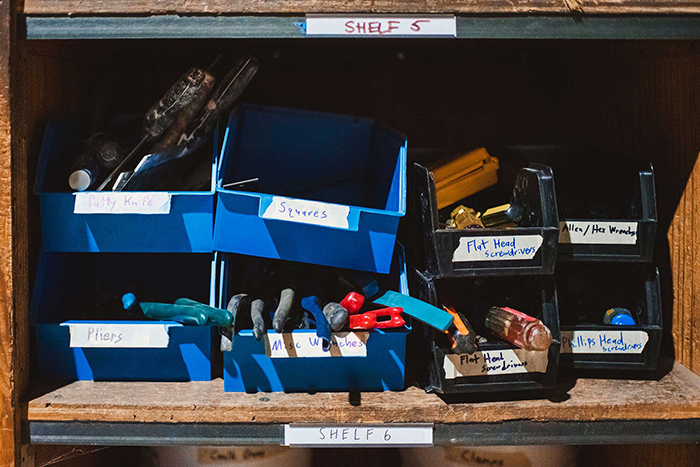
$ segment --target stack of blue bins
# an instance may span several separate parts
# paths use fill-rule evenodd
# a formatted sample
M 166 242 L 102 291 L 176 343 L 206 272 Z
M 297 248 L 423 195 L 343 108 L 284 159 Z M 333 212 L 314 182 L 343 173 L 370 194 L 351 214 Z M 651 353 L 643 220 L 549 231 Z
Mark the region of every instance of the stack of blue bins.
M 40 199 L 43 248 L 39 258 L 31 306 L 31 320 L 37 355 L 38 373 L 41 378 L 55 380 L 150 381 L 200 381 L 211 380 L 214 330 L 212 326 L 184 326 L 176 322 L 132 320 L 121 308 L 121 294 L 133 291 L 141 301 L 172 303 L 177 298 L 186 297 L 214 306 L 216 299 L 216 258 L 212 248 L 215 194 L 215 173 L 218 150 L 218 135 L 209 149 L 212 156 L 212 175 L 209 189 L 197 192 L 160 192 L 153 194 L 152 199 L 169 199 L 169 206 L 156 214 L 107 212 L 75 213 L 78 199 L 102 198 L 110 193 L 89 191 L 77 195 L 70 190 L 67 182 L 71 165 L 86 135 L 73 123 L 54 120 L 46 129 L 38 165 L 35 190 Z M 133 200 L 141 199 L 149 194 L 122 192 Z
M 216 211 L 213 244 L 216 251 L 223 252 L 219 304 L 224 308 L 233 295 L 245 292 L 237 266 L 246 256 L 312 264 L 327 267 L 364 271 L 373 275 L 381 287 L 408 294 L 403 249 L 396 241 L 398 225 L 406 210 L 406 137 L 372 119 L 254 105 L 241 105 L 231 113 L 226 131 L 218 170 Z M 367 347 L 357 355 L 341 356 L 336 351 L 316 356 L 272 355 L 269 343 L 280 339 L 271 329 L 259 342 L 249 329 L 235 329 L 231 351 L 224 352 L 224 389 L 234 392 L 281 391 L 287 392 L 400 390 L 404 388 L 406 339 L 411 327 L 408 323 L 400 328 L 333 334 L 334 343 L 344 342 L 350 337 L 359 338 Z M 296 330 L 283 333 L 282 341 L 316 336 L 313 329 Z

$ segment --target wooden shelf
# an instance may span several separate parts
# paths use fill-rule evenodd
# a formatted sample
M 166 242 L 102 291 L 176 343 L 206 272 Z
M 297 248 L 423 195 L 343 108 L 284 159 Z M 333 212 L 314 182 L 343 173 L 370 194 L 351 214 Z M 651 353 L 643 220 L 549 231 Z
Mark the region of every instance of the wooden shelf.
M 451 402 L 413 387 L 404 392 L 362 393 L 360 403 L 350 404 L 348 393 L 308 394 L 260 393 L 256 394 L 223 393 L 223 381 L 179 383 L 134 383 L 74 382 L 36 397 L 29 402 L 27 416 L 31 441 L 36 443 L 143 444 L 183 443 L 187 444 L 268 442 L 280 444 L 283 423 L 339 424 L 434 423 L 437 443 L 454 443 L 480 435 L 478 443 L 495 444 L 506 438 L 512 444 L 514 433 L 520 433 L 523 444 L 539 440 L 543 442 L 576 442 L 580 444 L 603 442 L 657 442 L 700 440 L 700 377 L 676 363 L 672 370 L 659 380 L 565 379 L 549 399 L 516 400 L 492 402 Z
M 268 15 L 226 16 L 213 15 L 197 16 L 162 15 L 150 16 L 26 16 L 26 38 L 35 40 L 68 39 L 74 40 L 89 39 L 241 39 L 297 39 L 310 38 L 305 35 L 305 16 L 297 14 L 286 16 L 272 13 Z M 531 15 L 513 15 L 509 16 L 458 16 L 456 22 L 456 39 L 654 39 L 695 40 L 700 39 L 700 16 L 649 15 L 643 16 L 585 16 L 565 15 L 553 16 Z M 379 40 L 376 38 L 354 38 L 353 40 Z M 411 36 L 410 40 L 416 40 L 419 36 Z M 422 40 L 436 40 L 423 37 Z
M 217 14 L 332 13 L 480 13 L 500 14 L 521 13 L 566 13 L 578 8 L 587 13 L 625 14 L 634 13 L 700 13 L 700 0 L 568 0 L 529 0 L 525 1 L 491 0 L 446 0 L 438 2 L 431 0 L 355 0 L 351 2 L 340 0 L 197 0 L 193 1 L 127 0 L 25 0 L 23 10 L 24 14 L 39 15 L 134 15 L 157 14 Z

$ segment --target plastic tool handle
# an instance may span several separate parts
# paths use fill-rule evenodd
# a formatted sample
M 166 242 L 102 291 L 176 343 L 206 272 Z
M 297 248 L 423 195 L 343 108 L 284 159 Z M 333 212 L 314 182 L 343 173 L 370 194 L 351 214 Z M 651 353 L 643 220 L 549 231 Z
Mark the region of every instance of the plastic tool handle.
M 174 301 L 176 305 L 183 305 L 192 306 L 198 308 L 207 316 L 209 324 L 224 327 L 228 327 L 232 325 L 233 317 L 229 311 L 209 306 L 191 299 L 185 298 L 180 298 Z
M 365 329 L 380 329 L 395 328 L 404 326 L 405 322 L 401 314 L 403 310 L 400 308 L 384 308 L 386 309 L 374 310 L 358 315 L 354 315 L 350 317 L 350 322 L 349 327 L 354 330 Z M 382 317 L 389 317 L 389 320 L 378 320 Z
M 415 298 L 393 291 L 386 291 L 378 297 L 373 300 L 374 303 L 388 307 L 398 307 L 403 308 L 404 313 L 420 321 L 441 331 L 449 329 L 453 322 L 453 316 L 441 309 Z
M 362 308 L 365 300 L 364 296 L 358 293 L 353 291 L 348 293 L 346 297 L 339 304 L 346 309 L 350 315 L 358 314 Z
M 322 341 L 322 347 L 324 351 L 329 351 L 331 344 L 331 333 L 329 325 L 320 306 L 320 302 L 318 296 L 311 296 L 301 299 L 301 306 L 312 314 L 316 322 L 316 334 Z

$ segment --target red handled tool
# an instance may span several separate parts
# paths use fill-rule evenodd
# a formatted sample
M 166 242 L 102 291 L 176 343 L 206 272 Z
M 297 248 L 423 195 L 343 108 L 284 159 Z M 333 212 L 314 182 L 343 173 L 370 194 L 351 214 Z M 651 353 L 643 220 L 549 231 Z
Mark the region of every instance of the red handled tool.
M 401 308 L 384 308 L 382 309 L 369 311 L 362 314 L 352 315 L 349 318 L 349 325 L 350 329 L 358 330 L 359 329 L 383 329 L 400 327 L 405 325 L 405 321 L 401 315 L 404 310 Z M 390 319 L 378 319 L 388 317 Z
M 340 303 L 348 312 L 351 315 L 358 314 L 364 304 L 365 299 L 363 295 L 353 291 L 348 294 Z

